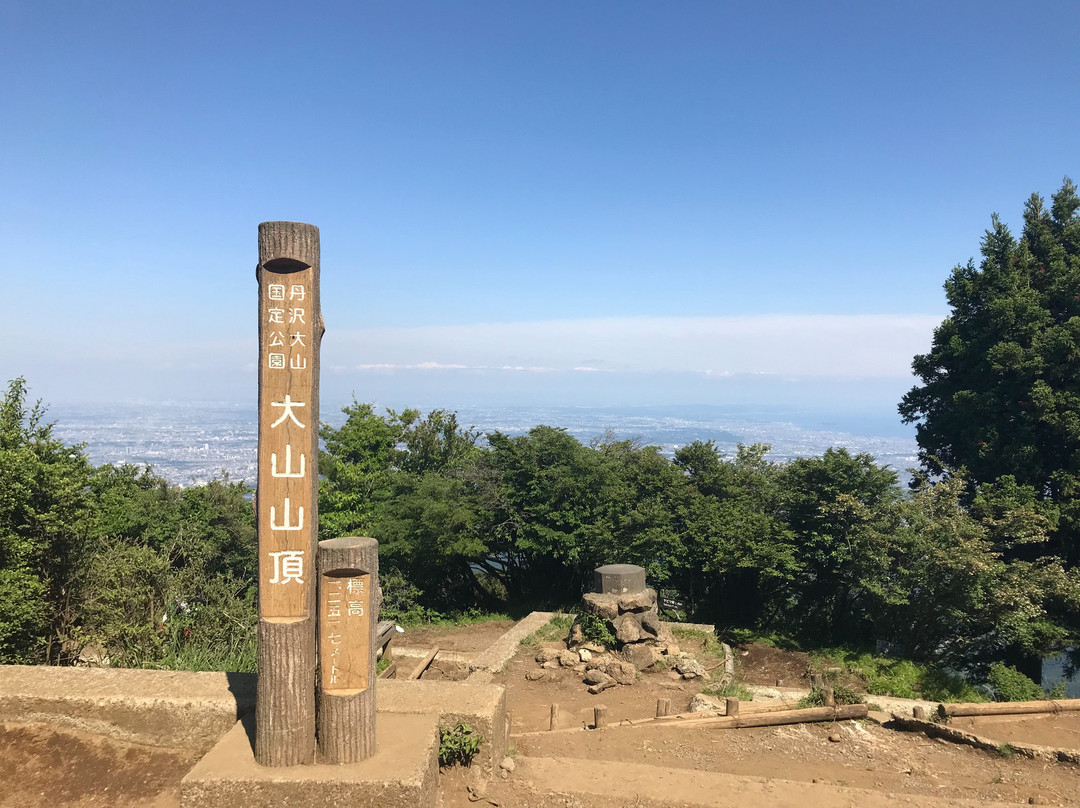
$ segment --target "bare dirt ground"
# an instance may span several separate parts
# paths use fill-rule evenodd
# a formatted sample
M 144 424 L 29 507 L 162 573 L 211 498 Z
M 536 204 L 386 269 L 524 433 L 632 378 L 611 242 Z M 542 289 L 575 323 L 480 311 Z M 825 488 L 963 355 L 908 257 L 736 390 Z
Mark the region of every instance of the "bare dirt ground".
M 1039 745 L 1059 748 L 1080 749 L 1080 713 L 1069 712 L 1057 714 L 1006 716 L 954 717 L 949 725 L 994 741 Z
M 446 627 L 436 626 L 432 627 L 410 628 L 394 640 L 397 645 L 410 647 L 432 647 L 437 646 L 442 649 L 464 652 L 485 650 L 508 630 L 515 625 L 515 621 L 491 621 L 463 627 Z
M 81 808 L 173 808 L 178 805 L 179 782 L 198 758 L 188 751 L 129 744 L 95 735 L 38 724 L 0 724 L 0 806 L 15 808 L 55 808 L 60 805 Z
M 496 805 L 502 808 L 637 808 L 649 794 L 649 806 L 699 804 L 780 808 L 961 806 L 1030 804 L 1080 806 L 1080 767 L 983 751 L 862 721 L 731 730 L 657 725 L 611 726 L 600 731 L 580 729 L 592 724 L 594 706 L 605 704 L 609 722 L 654 716 L 658 699 L 670 699 L 672 713 L 686 710 L 692 696 L 707 684 L 680 680 L 667 670 L 643 673 L 636 683 L 591 696 L 573 669 L 555 668 L 538 681 L 525 680 L 526 672 L 540 670 L 533 659 L 537 649 L 523 649 L 494 680 L 505 687 L 514 725 L 510 748 L 516 766 L 509 777 L 480 782 L 479 770 L 457 767 L 441 772 L 441 808 Z M 191 752 L 135 745 L 46 725 L 0 723 L 0 805 L 4 808 L 112 808 L 177 808 L 179 781 L 196 761 Z M 955 718 L 952 725 L 999 741 L 1080 749 L 1080 713 L 1051 715 Z M 738 676 L 749 684 L 805 686 L 807 657 L 763 646 L 736 649 Z M 434 645 L 463 652 L 483 650 L 513 624 L 504 622 L 456 628 L 435 628 L 408 632 L 408 645 Z M 558 703 L 562 732 L 547 732 L 551 703 Z
M 542 680 L 526 681 L 525 672 L 536 671 L 535 648 L 522 650 L 494 680 L 505 686 L 513 724 L 510 746 L 517 765 L 511 776 L 480 785 L 467 769 L 443 771 L 442 804 L 446 808 L 482 805 L 594 808 L 635 804 L 636 776 L 662 784 L 661 793 L 675 805 L 682 801 L 722 805 L 864 806 L 1014 804 L 1080 805 L 1080 767 L 1004 756 L 859 721 L 734 730 L 645 725 L 574 731 L 592 724 L 594 706 L 606 705 L 609 723 L 654 716 L 657 699 L 670 699 L 672 713 L 687 710 L 690 699 L 708 683 L 684 681 L 667 671 L 642 673 L 635 685 L 616 687 L 596 696 L 588 694 L 579 674 L 565 668 L 547 670 Z M 954 720 L 957 726 L 997 739 L 1080 749 L 1080 714 Z M 808 655 L 758 644 L 735 650 L 739 679 L 749 684 L 807 687 Z M 547 733 L 552 702 L 558 704 L 561 732 Z M 742 800 L 732 804 L 716 790 L 733 788 L 738 783 Z M 604 795 L 598 783 L 611 777 L 612 791 Z M 756 800 L 753 789 L 763 789 Z

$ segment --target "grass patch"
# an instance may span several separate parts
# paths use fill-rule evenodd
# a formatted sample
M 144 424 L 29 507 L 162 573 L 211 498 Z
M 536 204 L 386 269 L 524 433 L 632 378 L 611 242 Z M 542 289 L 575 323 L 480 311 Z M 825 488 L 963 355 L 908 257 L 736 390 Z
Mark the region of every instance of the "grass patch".
M 753 701 L 754 695 L 751 690 L 741 682 L 735 681 L 723 687 L 708 687 L 700 691 L 705 695 L 712 696 L 718 698 L 735 698 L 741 701 Z
M 1011 745 L 1007 743 L 1000 744 L 997 749 L 999 756 L 1005 759 L 1010 759 L 1015 756 L 1016 752 L 1015 748 Z
M 776 633 L 761 633 L 753 629 L 739 628 L 728 628 L 720 632 L 725 641 L 732 645 L 743 646 L 754 643 L 787 651 L 797 651 L 802 650 L 800 644 L 787 635 Z
M 392 660 L 388 657 L 384 656 L 379 658 L 378 659 L 376 665 L 376 673 L 381 674 L 385 670 L 391 666 Z
M 708 668 L 717 663 L 722 663 L 724 659 L 724 653 L 720 642 L 714 634 L 698 630 L 681 627 L 672 627 L 672 632 L 678 642 L 681 650 L 692 654 Z
M 525 637 L 521 641 L 521 645 L 528 648 L 539 648 L 543 642 L 551 642 L 563 639 L 567 636 L 574 621 L 574 614 L 556 613 L 548 623 Z
M 845 648 L 832 648 L 811 652 L 811 668 L 816 671 L 837 668 L 862 680 L 869 694 L 944 702 L 986 702 L 987 697 L 960 676 L 946 672 L 933 666 Z

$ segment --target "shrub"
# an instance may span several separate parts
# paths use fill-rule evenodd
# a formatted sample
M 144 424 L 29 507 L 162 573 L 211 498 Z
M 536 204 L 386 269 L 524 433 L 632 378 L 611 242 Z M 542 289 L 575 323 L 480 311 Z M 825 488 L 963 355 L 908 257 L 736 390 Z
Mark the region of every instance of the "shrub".
M 607 626 L 606 621 L 595 615 L 587 612 L 582 612 L 577 619 L 582 630 L 582 634 L 586 641 L 597 643 L 606 647 L 611 647 L 615 645 L 615 637 Z
M 482 743 L 482 737 L 466 724 L 460 722 L 452 727 L 440 728 L 439 765 L 445 767 L 460 764 L 466 766 L 470 765 L 473 758 L 477 753 Z
M 990 666 L 989 677 L 989 683 L 994 692 L 995 700 L 1000 701 L 1032 701 L 1044 699 L 1046 695 L 1041 687 L 1014 667 L 999 663 L 995 663 Z
M 832 688 L 836 706 L 859 704 L 864 702 L 863 696 L 851 688 L 841 685 L 837 685 Z M 826 701 L 824 689 L 813 689 L 807 696 L 800 700 L 797 706 L 803 708 L 825 706 Z

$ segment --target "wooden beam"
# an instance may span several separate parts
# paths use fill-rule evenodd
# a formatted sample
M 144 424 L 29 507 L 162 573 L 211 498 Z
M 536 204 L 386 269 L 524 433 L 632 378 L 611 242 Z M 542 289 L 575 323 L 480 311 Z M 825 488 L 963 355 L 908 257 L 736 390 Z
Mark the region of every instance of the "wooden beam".
M 1080 711 L 1080 699 L 1067 699 L 1065 700 L 1050 700 L 1018 702 L 968 703 L 939 704 L 937 709 L 939 716 L 946 717 L 1006 715 L 1019 714 L 1032 714 Z
M 421 661 L 409 674 L 406 678 L 408 680 L 416 680 L 420 678 L 424 672 L 435 658 L 439 651 L 439 647 L 434 647 L 429 651 Z

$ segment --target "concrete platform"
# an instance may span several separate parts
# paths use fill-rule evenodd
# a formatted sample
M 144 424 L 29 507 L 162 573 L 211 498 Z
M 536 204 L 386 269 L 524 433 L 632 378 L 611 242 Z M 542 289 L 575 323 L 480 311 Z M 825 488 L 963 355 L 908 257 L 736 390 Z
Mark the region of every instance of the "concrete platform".
M 470 664 L 470 668 L 473 672 L 498 673 L 518 651 L 521 641 L 530 634 L 547 625 L 556 614 L 549 612 L 532 612 L 508 630 L 487 649 L 476 654 Z
M 380 712 L 377 721 L 377 753 L 361 763 L 336 766 L 322 764 L 280 768 L 263 767 L 255 762 L 253 750 L 254 716 L 250 715 L 239 722 L 195 766 L 182 780 L 180 790 L 180 808 L 341 808 L 435 808 L 438 791 L 438 721 L 435 715 L 400 715 Z
M 0 666 L 0 721 L 39 721 L 103 735 L 125 741 L 161 746 L 189 748 L 201 752 L 208 750 L 246 713 L 254 709 L 256 677 L 252 674 L 190 672 L 80 667 Z
M 412 714 L 436 715 L 440 727 L 450 727 L 459 722 L 467 724 L 484 739 L 472 766 L 479 766 L 486 776 L 494 776 L 496 767 L 506 755 L 508 734 L 505 689 L 498 685 L 463 682 L 383 679 L 377 681 L 376 699 L 379 723 L 391 715 Z

